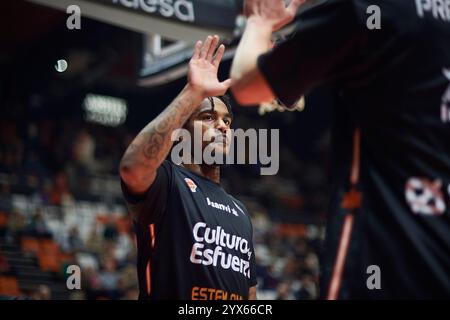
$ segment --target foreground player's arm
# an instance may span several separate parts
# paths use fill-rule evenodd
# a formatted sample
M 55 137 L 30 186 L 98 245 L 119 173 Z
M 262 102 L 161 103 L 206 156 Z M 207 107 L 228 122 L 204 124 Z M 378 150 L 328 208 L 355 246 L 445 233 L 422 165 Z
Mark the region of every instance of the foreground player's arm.
M 286 8 L 283 0 L 247 0 L 245 3 L 245 12 L 248 16 L 247 24 L 234 58 L 231 70 L 231 77 L 233 81 L 232 92 L 238 102 L 242 105 L 250 105 L 273 100 L 275 96 L 269 85 L 261 73 L 258 69 L 257 62 L 258 57 L 269 50 L 271 46 L 271 36 L 273 32 L 281 28 L 293 20 L 298 8 L 305 0 L 293 0 Z
M 182 127 L 188 118 L 206 97 L 211 96 L 223 95 L 231 84 L 231 79 L 221 82 L 217 78 L 217 71 L 225 49 L 222 44 L 214 57 L 214 53 L 219 40 L 218 36 L 209 36 L 203 45 L 201 41 L 196 44 L 193 56 L 189 62 L 188 83 L 180 93 L 166 109 L 156 118 L 147 125 L 135 138 L 126 151 L 120 163 L 120 176 L 130 192 L 137 195 L 145 193 L 155 180 L 157 170 L 167 156 L 172 146 L 171 136 L 173 131 Z
M 257 300 L 256 290 L 256 286 L 254 286 L 250 288 L 249 291 L 249 300 Z

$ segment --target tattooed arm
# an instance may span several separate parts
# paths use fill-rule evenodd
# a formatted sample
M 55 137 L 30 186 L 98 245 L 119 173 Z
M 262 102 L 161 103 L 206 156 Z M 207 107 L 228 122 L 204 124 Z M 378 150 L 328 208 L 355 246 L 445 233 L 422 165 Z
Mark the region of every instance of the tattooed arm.
M 129 191 L 134 194 L 144 194 L 155 180 L 157 170 L 167 156 L 172 146 L 171 136 L 173 131 L 182 127 L 190 116 L 206 97 L 223 95 L 231 84 L 231 79 L 221 82 L 217 79 L 217 71 L 225 49 L 223 45 L 218 48 L 217 53 L 213 56 L 219 41 L 218 36 L 209 36 L 204 43 L 200 41 L 196 43 L 193 55 L 189 63 L 188 82 L 184 88 L 168 107 L 156 118 L 147 125 L 135 138 L 126 151 L 120 163 L 120 174 Z

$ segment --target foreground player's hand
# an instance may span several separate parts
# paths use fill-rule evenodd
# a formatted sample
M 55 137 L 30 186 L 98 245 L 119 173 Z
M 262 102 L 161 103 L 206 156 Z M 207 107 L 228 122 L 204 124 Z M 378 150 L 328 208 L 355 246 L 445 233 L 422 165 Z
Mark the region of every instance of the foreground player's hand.
M 231 78 L 221 82 L 218 79 L 217 74 L 219 66 L 225 50 L 225 48 L 223 44 L 216 50 L 217 45 L 219 41 L 219 36 L 208 36 L 204 43 L 200 41 L 196 42 L 194 53 L 189 63 L 188 80 L 189 86 L 204 97 L 224 95 L 223 94 L 227 91 L 231 84 Z
M 295 17 L 297 11 L 300 5 L 304 3 L 307 0 L 292 0 L 286 8 L 284 0 L 246 0 L 244 6 L 244 13 L 247 17 L 251 17 L 256 18 L 263 22 L 271 27 L 272 32 L 276 31 L 280 29 L 292 21 Z

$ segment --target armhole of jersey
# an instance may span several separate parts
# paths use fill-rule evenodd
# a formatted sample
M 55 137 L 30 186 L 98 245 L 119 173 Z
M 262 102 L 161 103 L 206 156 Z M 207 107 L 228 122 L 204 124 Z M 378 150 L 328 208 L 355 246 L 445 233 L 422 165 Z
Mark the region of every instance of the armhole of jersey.
M 156 243 L 155 234 L 155 224 L 153 223 L 148 226 L 149 230 L 149 238 L 150 244 L 149 242 L 150 250 L 150 255 L 147 262 L 145 272 L 145 283 L 147 296 L 151 297 L 152 285 L 152 278 L 151 274 L 152 270 L 151 268 L 152 260 L 152 254 Z

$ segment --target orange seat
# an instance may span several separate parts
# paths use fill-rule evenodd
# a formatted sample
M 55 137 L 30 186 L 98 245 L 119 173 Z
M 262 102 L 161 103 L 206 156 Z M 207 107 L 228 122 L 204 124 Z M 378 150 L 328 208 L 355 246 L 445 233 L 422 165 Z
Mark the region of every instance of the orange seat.
M 302 224 L 296 224 L 282 223 L 278 225 L 278 233 L 285 236 L 300 237 L 304 237 L 306 233 L 306 226 Z
M 0 295 L 18 296 L 22 295 L 21 294 L 18 283 L 16 278 L 11 276 L 0 276 Z
M 97 222 L 101 224 L 106 224 L 109 220 L 110 218 L 108 214 L 98 214 L 96 218 Z
M 25 237 L 21 239 L 21 245 L 22 251 L 29 252 L 38 253 L 40 248 L 39 243 L 39 242 L 37 239 L 29 237 Z
M 130 233 L 131 228 L 131 224 L 129 218 L 125 217 L 121 217 L 116 220 L 116 226 L 119 233 Z

